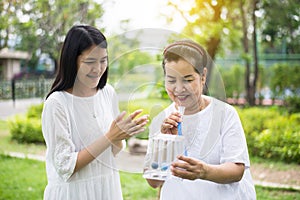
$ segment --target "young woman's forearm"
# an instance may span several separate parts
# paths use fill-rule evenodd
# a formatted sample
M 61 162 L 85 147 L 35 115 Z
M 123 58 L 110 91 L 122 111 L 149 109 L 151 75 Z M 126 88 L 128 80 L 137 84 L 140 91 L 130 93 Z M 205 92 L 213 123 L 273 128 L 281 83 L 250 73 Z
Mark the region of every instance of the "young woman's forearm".
M 76 164 L 74 171 L 75 172 L 81 169 L 85 166 L 91 162 L 98 156 L 106 150 L 111 144 L 111 142 L 105 137 L 107 136 L 102 136 L 99 138 L 87 147 L 81 150 L 78 154 Z
M 148 121 L 148 115 L 143 116 L 135 120 L 133 120 L 136 116 L 142 112 L 142 110 L 135 110 L 130 116 L 124 120 L 123 119 L 126 113 L 127 112 L 122 112 L 117 118 L 117 119 L 113 121 L 108 132 L 103 136 L 99 138 L 86 148 L 81 150 L 78 154 L 76 164 L 74 171 L 75 172 L 79 170 L 85 166 L 92 161 L 103 152 L 112 144 L 112 150 L 113 154 L 117 154 L 122 148 L 122 140 L 123 140 L 141 132 L 144 131 L 144 127 Z
M 112 151 L 114 156 L 120 152 L 122 150 L 123 146 L 123 142 L 121 141 L 119 141 L 112 144 Z

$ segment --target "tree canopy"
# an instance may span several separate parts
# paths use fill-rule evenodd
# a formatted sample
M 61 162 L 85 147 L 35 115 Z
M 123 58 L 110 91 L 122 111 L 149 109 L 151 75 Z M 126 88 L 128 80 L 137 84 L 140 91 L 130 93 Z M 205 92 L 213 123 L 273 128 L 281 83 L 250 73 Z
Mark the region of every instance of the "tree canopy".
M 32 55 L 32 59 L 28 66 L 35 66 L 37 62 L 40 53 L 47 53 L 52 59 L 57 60 L 64 37 L 69 28 L 75 24 L 85 24 L 96 25 L 96 20 L 101 18 L 103 14 L 102 6 L 94 1 L 82 0 L 75 0 L 77 1 L 67 0 L 62 1 L 60 0 L 16 0 L 12 1 L 8 0 L 3 0 L 0 4 L 0 18 L 1 22 L 0 29 L 0 33 L 1 39 L 0 48 L 12 46 L 16 49 L 29 51 Z M 9 44 L 9 42 L 14 42 L 14 44 Z

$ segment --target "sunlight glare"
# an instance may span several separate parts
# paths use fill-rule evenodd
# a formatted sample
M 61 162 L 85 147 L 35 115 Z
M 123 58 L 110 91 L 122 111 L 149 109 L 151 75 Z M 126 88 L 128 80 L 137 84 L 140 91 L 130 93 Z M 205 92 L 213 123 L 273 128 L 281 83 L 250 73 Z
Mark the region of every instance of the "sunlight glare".
M 171 29 L 175 31 L 181 31 L 186 23 L 182 16 L 178 13 L 175 13 L 171 8 L 167 6 L 167 0 L 142 0 L 144 1 L 136 0 L 118 0 L 111 2 L 107 1 L 104 5 L 103 3 L 104 12 L 103 19 L 99 26 L 105 29 L 106 34 L 114 34 L 130 30 L 144 28 L 162 28 Z M 187 10 L 191 8 L 191 0 L 187 0 L 183 5 L 183 8 Z M 166 16 L 170 16 L 172 19 L 171 23 L 168 22 Z M 180 0 L 173 0 L 176 2 L 183 2 Z
M 217 0 L 212 0 L 211 2 L 212 6 L 216 6 L 218 4 Z

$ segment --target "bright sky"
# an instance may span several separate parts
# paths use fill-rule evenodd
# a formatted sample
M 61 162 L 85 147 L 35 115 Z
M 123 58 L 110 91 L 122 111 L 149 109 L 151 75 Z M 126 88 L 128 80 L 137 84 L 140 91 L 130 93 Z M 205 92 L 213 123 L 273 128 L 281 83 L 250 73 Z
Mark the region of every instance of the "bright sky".
M 180 15 L 174 16 L 174 23 L 167 25 L 165 17 L 162 15 L 165 14 L 170 15 L 171 10 L 166 7 L 167 0 L 116 0 L 114 1 L 104 1 L 103 5 L 105 13 L 103 17 L 103 24 L 99 27 L 105 27 L 105 31 L 107 35 L 115 34 L 119 34 L 125 31 L 120 27 L 122 20 L 131 20 L 127 26 L 128 30 L 131 30 L 145 28 L 162 28 L 171 30 L 179 33 L 186 23 Z

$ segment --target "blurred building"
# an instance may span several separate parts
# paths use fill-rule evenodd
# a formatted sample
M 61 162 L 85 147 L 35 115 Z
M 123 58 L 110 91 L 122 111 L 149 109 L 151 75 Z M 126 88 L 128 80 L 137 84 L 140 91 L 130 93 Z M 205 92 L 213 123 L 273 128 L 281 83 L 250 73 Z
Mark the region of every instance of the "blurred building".
M 0 80 L 11 80 L 16 74 L 20 74 L 21 72 L 21 61 L 24 60 L 28 60 L 32 57 L 31 56 L 28 52 L 11 50 L 7 48 L 4 48 L 0 50 Z

